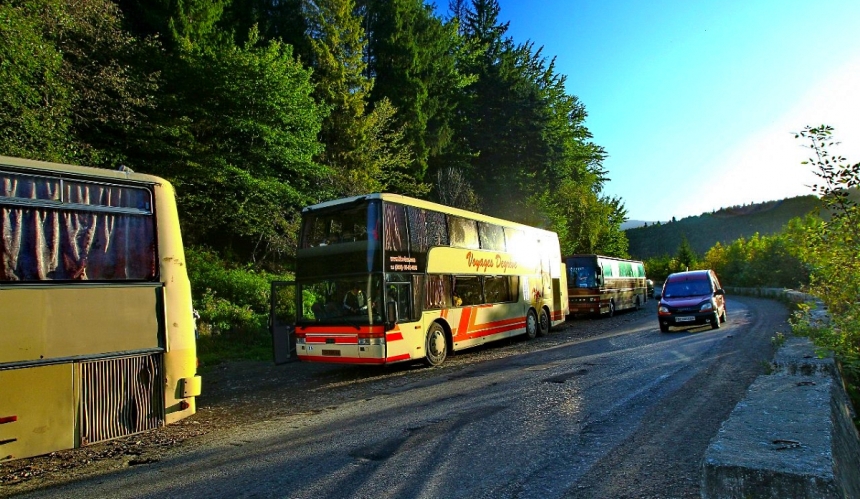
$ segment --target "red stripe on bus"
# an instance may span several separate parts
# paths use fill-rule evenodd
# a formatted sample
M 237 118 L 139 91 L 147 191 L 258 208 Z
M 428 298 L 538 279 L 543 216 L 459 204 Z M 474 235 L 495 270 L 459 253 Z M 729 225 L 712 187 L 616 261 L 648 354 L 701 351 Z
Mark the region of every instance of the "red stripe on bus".
M 388 362 L 395 362 L 399 361 L 408 360 L 412 357 L 407 353 L 407 354 L 398 355 L 398 356 L 389 357 L 385 360 Z
M 495 326 L 510 324 L 524 324 L 525 320 L 525 317 L 517 317 L 513 318 L 497 321 L 492 322 L 479 325 L 478 327 Z
M 337 363 L 375 364 L 384 364 L 386 359 L 378 358 L 368 358 L 346 357 L 322 356 L 316 356 L 298 355 L 300 361 L 314 362 Z
M 387 335 L 386 336 L 386 341 L 397 341 L 402 340 L 404 339 L 402 333 L 398 332 L 394 332 L 396 333 L 391 333 Z
M 461 314 L 460 321 L 456 332 L 452 336 L 457 336 L 463 334 L 468 334 L 470 320 L 472 315 L 472 308 L 463 308 Z
M 480 327 L 474 328 L 470 331 L 472 337 L 478 337 L 487 336 L 513 330 L 523 328 L 525 327 L 524 319 L 521 318 L 518 322 L 512 323 L 509 321 L 501 321 L 484 325 Z
M 301 334 L 351 334 L 374 333 L 380 333 L 384 332 L 384 326 L 360 326 L 358 330 L 353 326 L 300 326 L 296 333 Z
M 17 420 L 17 415 L 12 415 L 14 416 L 0 417 L 0 424 L 4 424 L 14 422 L 18 421 Z
M 480 324 L 475 324 L 474 320 L 470 321 L 469 326 L 469 334 L 473 335 L 477 332 L 480 332 L 489 329 L 494 329 L 501 328 L 505 330 L 515 329 L 517 327 L 524 327 L 525 323 L 525 317 L 518 317 L 516 318 L 507 319 Z M 478 334 L 478 336 L 482 336 L 484 334 Z M 507 327 L 512 326 L 514 327 Z

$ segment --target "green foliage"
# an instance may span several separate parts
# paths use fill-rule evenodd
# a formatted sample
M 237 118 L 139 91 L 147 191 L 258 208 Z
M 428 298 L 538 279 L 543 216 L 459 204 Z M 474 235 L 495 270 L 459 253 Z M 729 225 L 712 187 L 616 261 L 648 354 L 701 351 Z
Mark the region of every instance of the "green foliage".
M 28 2 L 10 2 L 0 5 L 0 128 L 0 146 L 5 154 L 66 162 L 79 162 L 96 166 L 117 166 L 124 161 L 127 138 L 145 118 L 145 113 L 152 108 L 155 79 L 137 63 L 151 47 L 150 41 L 137 39 L 122 30 L 121 14 L 114 3 L 107 0 L 85 0 L 77 2 L 54 0 L 35 0 Z
M 781 332 L 776 332 L 774 336 L 771 337 L 771 343 L 775 349 L 778 349 L 784 345 L 786 340 L 786 336 Z
M 860 163 L 851 164 L 842 156 L 829 154 L 829 150 L 838 143 L 832 139 L 833 128 L 823 125 L 815 128 L 807 127 L 796 136 L 809 140 L 814 157 L 804 164 L 812 164 L 822 183 L 812 187 L 821 195 L 823 204 L 833 214 L 829 221 L 811 218 L 792 227 L 791 239 L 800 256 L 810 269 L 810 282 L 808 291 L 822 300 L 827 307 L 829 321 L 817 324 L 811 322 L 808 315 L 795 322 L 797 328 L 806 330 L 818 346 L 833 351 L 853 381 L 860 379 L 860 257 L 860 208 L 848 195 L 849 189 L 856 189 L 860 183 Z
M 259 358 L 261 350 L 267 352 L 262 358 L 269 358 L 271 354 L 270 338 L 267 328 L 271 282 L 275 280 L 290 280 L 292 276 L 271 274 L 248 267 L 238 267 L 220 258 L 211 250 L 189 246 L 186 250 L 186 262 L 192 287 L 193 306 L 200 316 L 197 322 L 202 362 L 212 364 L 216 359 L 231 358 Z
M 676 258 L 678 265 L 681 270 L 690 269 L 695 268 L 697 261 L 697 256 L 690 246 L 686 236 L 682 236 L 682 239 L 677 251 Z
M 45 38 L 47 27 L 34 5 L 9 3 L 3 2 L 0 6 L 0 150 L 6 155 L 52 160 L 63 160 L 66 153 L 66 143 L 71 121 L 70 87 L 61 75 L 63 61 L 61 51 Z
M 435 16 L 432 6 L 421 0 L 360 0 L 359 4 L 365 9 L 365 24 L 367 28 L 369 72 L 376 77 L 371 100 L 375 105 L 386 100 L 398 111 L 394 119 L 394 128 L 403 130 L 403 142 L 410 152 L 411 162 L 408 175 L 419 183 L 426 182 L 428 165 L 433 158 L 452 153 L 449 149 L 458 147 L 453 138 L 457 136 L 452 123 L 459 118 L 455 110 L 462 97 L 463 88 L 472 79 L 462 71 L 461 61 L 463 40 L 459 36 L 456 23 L 443 21 Z M 450 166 L 449 162 L 442 162 L 440 166 Z
M 705 262 L 696 260 L 690 265 L 679 260 L 677 256 L 664 255 L 650 258 L 643 261 L 648 278 L 656 282 L 664 281 L 669 274 L 691 270 L 700 270 L 709 268 Z M 718 275 L 722 282 L 722 277 Z
M 233 254 L 242 261 L 252 261 L 276 266 L 294 252 L 298 223 L 298 210 L 305 205 L 331 195 L 320 184 L 328 171 L 312 159 L 321 149 L 317 138 L 324 111 L 313 99 L 310 72 L 292 58 L 291 48 L 274 41 L 257 47 L 254 33 L 244 46 L 180 54 L 167 66 L 165 90 L 161 96 L 163 115 L 159 116 L 140 145 L 136 158 L 142 165 L 139 169 L 164 176 L 173 182 L 178 192 L 184 232 L 189 242 L 213 247 L 223 254 Z
M 192 294 L 196 297 L 202 297 L 207 293 L 230 302 L 239 306 L 247 308 L 255 313 L 267 313 L 269 308 L 269 301 L 270 285 L 272 281 L 289 279 L 287 275 L 273 274 L 247 267 L 238 267 L 221 258 L 214 251 L 189 245 L 186 249 L 186 259 L 189 275 L 192 285 Z
M 564 182 L 554 193 L 545 192 L 534 203 L 542 207 L 550 221 L 549 227 L 559 234 L 563 254 L 600 254 L 622 258 L 627 258 L 627 241 L 619 227 L 627 214 L 619 200 L 602 198 L 586 185 L 569 180 Z
M 350 196 L 370 192 L 388 191 L 412 195 L 423 196 L 430 188 L 417 178 L 408 174 L 414 162 L 406 135 L 407 126 L 397 124 L 397 111 L 387 98 L 381 98 L 372 109 L 367 106 L 374 80 L 369 77 L 365 60 L 367 47 L 363 21 L 353 0 L 323 0 L 306 5 L 308 36 L 316 97 L 332 111 L 323 121 L 320 138 L 325 147 L 320 156 L 320 162 L 330 167 L 334 175 L 330 177 L 332 193 L 336 196 Z

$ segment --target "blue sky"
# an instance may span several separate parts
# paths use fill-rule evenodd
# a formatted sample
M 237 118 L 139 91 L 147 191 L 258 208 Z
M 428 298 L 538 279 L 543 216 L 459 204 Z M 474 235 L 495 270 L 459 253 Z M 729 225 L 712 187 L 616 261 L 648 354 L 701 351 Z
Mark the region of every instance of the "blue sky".
M 567 91 L 582 100 L 589 114 L 586 125 L 609 155 L 604 164 L 611 180 L 606 186 L 606 194 L 623 198 L 630 219 L 653 221 L 692 216 L 723 207 L 809 194 L 815 179 L 809 166 L 799 164 L 810 155 L 793 133 L 808 125 L 831 124 L 843 143 L 837 151 L 854 163 L 860 161 L 860 38 L 856 35 L 860 19 L 860 0 L 777 1 L 763 0 L 660 1 L 580 0 L 499 0 L 501 21 L 511 21 L 508 33 L 518 44 L 531 40 L 548 58 L 556 56 L 557 72 L 567 76 Z M 437 0 L 442 8 L 447 0 Z

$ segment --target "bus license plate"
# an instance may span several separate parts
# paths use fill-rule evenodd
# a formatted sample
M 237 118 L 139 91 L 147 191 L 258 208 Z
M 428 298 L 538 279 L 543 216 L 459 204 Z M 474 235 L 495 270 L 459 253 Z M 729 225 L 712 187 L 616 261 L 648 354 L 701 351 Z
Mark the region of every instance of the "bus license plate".
M 690 322 L 695 320 L 695 317 L 687 316 L 683 316 L 681 317 L 676 317 L 676 322 Z

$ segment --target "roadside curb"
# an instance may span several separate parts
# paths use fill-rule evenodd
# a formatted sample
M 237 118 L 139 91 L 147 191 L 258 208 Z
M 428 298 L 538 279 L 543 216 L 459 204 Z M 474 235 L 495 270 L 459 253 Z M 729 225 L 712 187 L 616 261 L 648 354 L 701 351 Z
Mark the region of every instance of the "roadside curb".
M 853 412 L 833 358 L 818 358 L 809 338 L 791 337 L 776 354 L 773 361 L 774 373 L 757 378 L 750 387 L 744 399 L 739 402 L 710 443 L 704 457 L 702 487 L 702 498 L 827 498 L 860 497 L 860 438 L 852 421 Z

